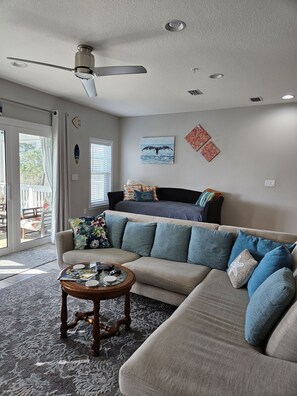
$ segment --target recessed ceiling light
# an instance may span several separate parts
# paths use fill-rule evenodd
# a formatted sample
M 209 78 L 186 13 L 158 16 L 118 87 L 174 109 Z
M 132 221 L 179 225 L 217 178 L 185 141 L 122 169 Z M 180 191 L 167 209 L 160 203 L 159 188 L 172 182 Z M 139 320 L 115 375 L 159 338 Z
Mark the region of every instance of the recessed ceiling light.
M 185 29 L 186 25 L 186 23 L 182 21 L 178 20 L 172 20 L 167 23 L 166 22 L 165 28 L 167 31 L 174 32 L 179 32 Z
M 283 96 L 282 95 L 282 99 L 287 100 L 292 99 L 296 96 L 292 94 L 287 94 Z
M 209 78 L 214 79 L 219 79 L 224 77 L 224 74 L 220 73 L 217 73 L 210 75 Z
M 13 67 L 23 68 L 27 68 L 28 66 L 26 63 L 17 61 L 13 61 L 12 63 L 11 61 L 11 65 L 15 66 Z

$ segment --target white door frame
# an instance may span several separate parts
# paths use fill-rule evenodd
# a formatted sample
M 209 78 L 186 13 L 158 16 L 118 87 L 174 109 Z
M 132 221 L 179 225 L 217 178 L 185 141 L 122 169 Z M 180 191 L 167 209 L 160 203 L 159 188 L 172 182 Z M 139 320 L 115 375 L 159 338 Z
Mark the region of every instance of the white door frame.
M 20 189 L 19 166 L 19 134 L 28 134 L 48 137 L 52 137 L 52 128 L 49 126 L 28 122 L 20 120 L 16 120 L 4 117 L 0 117 L 0 130 L 5 130 L 6 158 L 6 169 L 7 201 L 7 229 L 8 247 L 0 249 L 0 256 L 9 253 L 22 250 L 50 242 L 50 237 L 39 238 L 21 243 L 20 234 Z

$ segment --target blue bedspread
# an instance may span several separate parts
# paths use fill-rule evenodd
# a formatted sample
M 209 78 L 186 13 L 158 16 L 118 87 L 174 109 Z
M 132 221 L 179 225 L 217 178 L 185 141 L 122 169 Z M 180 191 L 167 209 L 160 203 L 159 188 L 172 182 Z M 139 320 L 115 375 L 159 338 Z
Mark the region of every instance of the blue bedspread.
M 127 200 L 118 202 L 115 206 L 115 210 L 125 212 L 141 214 L 171 218 L 182 219 L 187 220 L 202 221 L 202 215 L 203 209 L 193 204 L 177 202 L 169 201 L 138 202 L 134 201 L 129 201 Z

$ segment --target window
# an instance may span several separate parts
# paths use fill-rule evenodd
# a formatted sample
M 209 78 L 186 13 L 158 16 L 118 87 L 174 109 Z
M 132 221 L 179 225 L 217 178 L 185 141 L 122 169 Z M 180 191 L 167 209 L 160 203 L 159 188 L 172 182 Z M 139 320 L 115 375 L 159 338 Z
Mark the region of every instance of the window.
M 91 138 L 90 141 L 90 206 L 91 208 L 108 204 L 107 192 L 111 191 L 111 173 L 112 145 L 112 141 L 105 141 L 93 138 Z

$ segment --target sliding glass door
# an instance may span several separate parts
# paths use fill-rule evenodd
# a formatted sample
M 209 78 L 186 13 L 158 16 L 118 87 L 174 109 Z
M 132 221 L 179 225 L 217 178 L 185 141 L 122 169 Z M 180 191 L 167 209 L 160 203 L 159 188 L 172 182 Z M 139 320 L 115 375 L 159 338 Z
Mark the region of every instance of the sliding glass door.
M 52 190 L 52 151 L 51 128 L 46 126 L 0 118 L 0 255 L 38 245 L 49 241 L 50 239 L 52 213 L 51 212 Z
M 6 178 L 7 180 L 6 173 L 6 134 L 4 130 L 0 130 L 0 251 L 6 252 L 8 249 L 8 239 L 7 216 L 7 189 Z

